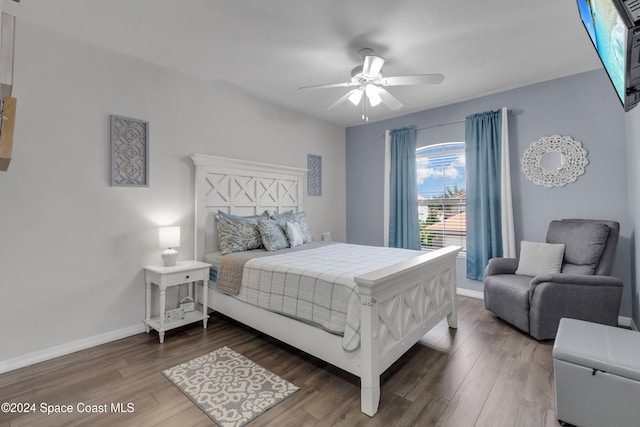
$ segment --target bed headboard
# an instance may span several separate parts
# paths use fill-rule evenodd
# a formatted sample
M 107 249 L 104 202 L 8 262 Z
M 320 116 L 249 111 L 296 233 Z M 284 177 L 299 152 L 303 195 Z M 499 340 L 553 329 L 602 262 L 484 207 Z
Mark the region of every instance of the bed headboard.
M 292 210 L 296 212 L 302 211 L 305 180 L 307 170 L 298 168 L 198 154 L 193 154 L 191 158 L 195 166 L 195 215 L 194 254 L 196 260 L 203 260 L 204 254 L 210 251 L 218 250 L 218 240 L 215 229 L 214 215 L 218 210 L 231 214 L 244 216 L 260 214 L 266 210 L 281 212 Z

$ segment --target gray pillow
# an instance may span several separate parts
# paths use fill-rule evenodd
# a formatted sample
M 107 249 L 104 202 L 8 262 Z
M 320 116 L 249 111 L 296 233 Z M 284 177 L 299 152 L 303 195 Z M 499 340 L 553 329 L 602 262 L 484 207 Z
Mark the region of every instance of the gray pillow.
M 303 243 L 308 243 L 313 241 L 309 225 L 307 215 L 303 212 L 295 213 L 291 210 L 283 213 L 269 212 L 269 217 L 276 222 L 285 229 L 287 222 L 291 222 L 299 225 L 302 232 L 303 238 Z
M 302 232 L 303 238 L 303 243 L 308 243 L 313 241 L 306 213 L 302 212 L 294 214 L 291 222 L 293 222 L 299 225 Z
M 257 224 L 264 247 L 269 251 L 273 251 L 287 248 L 289 245 L 287 238 L 282 227 L 274 220 L 262 218 L 258 218 Z
M 294 210 L 290 210 L 283 213 L 273 212 L 266 211 L 268 212 L 269 218 L 277 222 L 280 226 L 284 227 L 287 221 L 291 221 L 294 215 Z
M 290 247 L 295 247 L 300 245 L 304 243 L 302 231 L 300 226 L 298 223 L 287 221 L 285 228 L 285 233 L 287 237 Z
M 220 247 L 223 255 L 229 253 L 261 248 L 262 246 L 262 241 L 258 227 L 257 218 L 244 218 L 230 215 L 219 212 L 215 219 Z
M 532 276 L 554 273 L 558 273 L 561 271 L 565 248 L 564 244 L 535 243 L 537 242 L 522 241 L 521 244 L 520 254 L 518 267 L 515 274 L 519 275 Z
M 236 219 L 256 219 L 261 217 L 268 218 L 269 216 L 268 211 L 265 211 L 261 214 L 242 216 L 231 214 L 229 214 L 221 210 L 218 210 L 217 215 L 225 217 L 229 219 L 235 220 Z
M 609 228 L 606 224 L 589 222 L 579 223 L 575 223 L 564 221 L 551 221 L 546 238 L 548 243 L 556 243 L 565 245 L 564 265 L 562 273 L 583 274 L 593 274 L 602 254 L 609 235 Z

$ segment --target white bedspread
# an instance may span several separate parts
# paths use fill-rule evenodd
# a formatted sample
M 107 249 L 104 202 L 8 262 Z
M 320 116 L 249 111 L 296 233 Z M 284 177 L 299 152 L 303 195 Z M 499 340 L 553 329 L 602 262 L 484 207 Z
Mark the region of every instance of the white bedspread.
M 342 346 L 347 351 L 353 351 L 358 348 L 360 341 L 360 297 L 353 277 L 421 255 L 419 251 L 383 247 L 365 246 L 340 243 L 301 251 L 251 259 L 245 263 L 241 287 L 237 298 L 260 307 L 318 325 L 334 333 L 343 335 Z

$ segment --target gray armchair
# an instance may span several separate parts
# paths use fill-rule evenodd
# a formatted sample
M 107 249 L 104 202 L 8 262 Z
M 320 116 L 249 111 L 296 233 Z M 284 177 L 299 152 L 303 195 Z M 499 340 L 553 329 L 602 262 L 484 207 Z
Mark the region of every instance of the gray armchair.
M 564 317 L 617 326 L 623 284 L 621 279 L 610 276 L 619 235 L 619 223 L 612 221 L 570 219 L 551 222 L 547 234 L 546 243 L 561 243 L 565 245 L 561 272 L 535 276 L 517 275 L 519 260 L 514 258 L 495 258 L 490 260 L 485 271 L 484 286 L 484 303 L 487 310 L 537 339 L 542 340 L 555 338 L 560 319 Z

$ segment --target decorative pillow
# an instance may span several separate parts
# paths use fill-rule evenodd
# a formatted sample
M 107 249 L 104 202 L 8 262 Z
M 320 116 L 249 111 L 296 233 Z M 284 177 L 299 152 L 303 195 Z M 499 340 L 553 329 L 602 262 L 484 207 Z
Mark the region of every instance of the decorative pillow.
M 291 221 L 292 220 L 294 215 L 294 211 L 293 210 L 289 210 L 289 211 L 282 213 L 280 213 L 272 211 L 267 211 L 264 213 L 268 213 L 270 219 L 271 219 L 277 222 L 280 226 L 285 227 L 287 221 Z
M 241 216 L 237 215 L 229 214 L 223 211 L 219 210 L 218 209 L 217 215 L 226 217 L 226 218 L 234 220 L 237 219 L 249 219 L 247 220 L 256 219 L 261 217 L 268 218 L 269 216 L 268 211 L 265 211 L 261 214 L 245 216 Z
M 290 247 L 295 247 L 303 244 L 303 236 L 302 231 L 299 224 L 293 222 L 287 221 L 285 230 L 287 238 L 289 242 Z
M 307 214 L 303 212 L 293 214 L 292 222 L 297 223 L 300 227 L 303 237 L 303 243 L 308 243 L 313 241 L 313 240 L 308 222 Z
M 565 244 L 559 244 L 539 243 L 526 241 L 522 241 L 521 245 L 519 263 L 515 275 L 535 276 L 552 273 L 558 273 L 561 271 L 565 248 Z
M 609 235 L 610 229 L 606 224 L 590 222 L 579 223 L 579 222 L 574 223 L 566 221 L 551 221 L 547 235 L 547 243 L 561 243 L 565 245 L 564 265 L 562 269 L 562 273 L 581 274 L 593 274 L 603 252 Z
M 262 246 L 262 240 L 258 229 L 257 218 L 243 218 L 230 215 L 219 212 L 215 219 L 220 247 L 223 255 L 229 253 L 261 248 Z
M 289 243 L 282 227 L 274 220 L 259 218 L 257 221 L 260 234 L 264 247 L 269 251 L 279 250 L 288 247 Z

